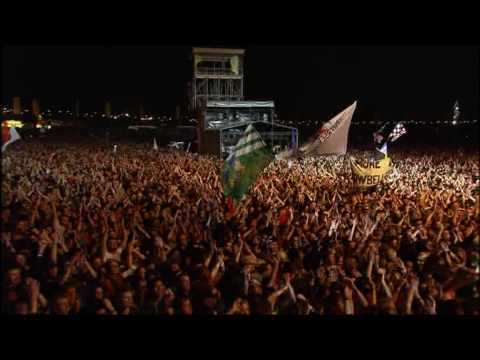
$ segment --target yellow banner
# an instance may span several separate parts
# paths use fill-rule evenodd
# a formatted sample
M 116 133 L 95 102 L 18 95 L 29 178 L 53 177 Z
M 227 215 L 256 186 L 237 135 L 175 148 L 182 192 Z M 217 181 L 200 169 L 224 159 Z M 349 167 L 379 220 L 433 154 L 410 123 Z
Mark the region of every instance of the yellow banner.
M 390 168 L 390 157 L 386 157 L 380 160 L 371 159 L 367 161 L 363 161 L 350 158 L 350 161 L 353 175 L 353 179 L 354 185 L 361 187 L 367 187 L 379 185 Z

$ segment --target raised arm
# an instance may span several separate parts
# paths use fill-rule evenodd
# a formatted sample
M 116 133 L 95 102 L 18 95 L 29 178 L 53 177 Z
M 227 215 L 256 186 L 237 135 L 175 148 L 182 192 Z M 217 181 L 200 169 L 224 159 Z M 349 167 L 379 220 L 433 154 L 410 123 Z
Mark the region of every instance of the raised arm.
M 167 239 L 170 243 L 176 236 L 177 230 L 176 223 L 174 223 L 167 237 Z
M 41 200 L 40 196 L 36 201 L 33 209 L 31 218 L 30 219 L 30 227 L 33 227 L 35 224 L 35 222 L 38 217 L 38 210 Z
M 412 313 L 412 306 L 415 293 L 417 291 L 418 285 L 418 280 L 417 278 L 413 278 L 410 283 L 410 284 L 407 297 L 405 312 L 407 315 L 411 315 Z
M 54 228 L 57 232 L 61 232 L 62 229 L 61 229 L 58 217 L 56 205 L 54 200 L 52 199 L 50 199 L 51 207 L 52 205 L 53 217 L 53 224 Z
M 239 263 L 240 259 L 242 252 L 244 244 L 244 241 L 242 240 L 240 240 L 240 244 L 239 249 L 236 255 L 235 256 L 235 262 Z
M 295 292 L 291 284 L 291 278 L 289 274 L 286 277 L 285 281 L 288 288 L 288 291 L 291 298 L 294 303 L 298 302 L 297 301 Z
M 444 229 L 444 226 L 442 222 L 440 225 L 440 227 L 435 241 L 437 244 L 440 240 L 442 236 L 442 233 Z
M 132 254 L 133 254 L 142 260 L 142 261 L 146 259 L 146 256 L 140 252 L 137 248 L 133 248 L 132 250 Z
M 280 289 L 274 292 L 269 296 L 268 297 L 268 301 L 271 305 L 272 309 L 273 309 L 278 298 L 280 296 L 289 289 L 288 284 L 286 285 Z
M 393 294 L 393 299 L 394 303 L 397 303 L 401 291 L 407 283 L 407 281 L 408 280 L 404 279 L 402 281 L 395 290 Z
M 60 238 L 58 234 L 54 232 L 53 237 L 53 242 L 51 246 L 51 255 L 50 253 L 51 261 L 55 264 L 59 263 L 58 262 L 58 245 L 60 241 Z
M 244 248 L 247 253 L 251 256 L 255 258 L 257 258 L 257 257 L 253 251 L 251 249 L 247 242 L 244 242 Z
M 98 275 L 89 262 L 84 252 L 83 251 L 80 257 L 80 261 L 85 267 L 93 279 L 97 279 Z
M 212 259 L 214 255 L 216 250 L 216 246 L 214 242 L 215 241 L 210 241 L 210 250 L 207 257 L 203 263 L 204 267 L 208 268 Z
M 123 251 L 127 246 L 129 234 L 129 232 L 125 226 L 124 217 L 122 217 L 121 224 L 122 231 L 123 233 L 123 237 L 122 242 L 120 246 L 120 247 L 122 250 Z
M 104 300 L 104 304 L 107 310 L 113 315 L 117 315 L 117 311 L 116 310 L 109 299 L 105 298 Z
M 358 288 L 355 284 L 355 283 L 354 279 L 350 279 L 349 283 L 354 292 L 357 296 L 359 300 L 361 305 L 364 307 L 368 307 L 368 302 L 366 298 L 363 294 Z
M 375 258 L 375 254 L 373 250 L 374 249 L 370 249 L 369 256 L 369 261 L 367 269 L 367 273 L 366 275 L 367 277 L 371 282 L 372 278 L 372 271 Z
M 83 215 L 84 201 L 82 198 L 82 202 L 80 204 L 79 212 L 78 217 L 78 221 L 76 229 L 79 234 L 82 229 L 83 221 Z
M 109 234 L 108 225 L 107 221 L 104 220 L 104 224 L 103 228 L 104 232 L 102 239 L 101 245 L 101 249 L 102 261 L 104 262 L 106 261 L 107 251 L 107 242 Z
M 87 212 L 87 219 L 89 223 L 92 228 L 96 228 L 94 227 L 96 226 L 89 212 Z
M 415 299 L 419 302 L 422 307 L 422 308 L 426 308 L 426 304 L 422 297 L 421 296 L 419 292 L 418 285 L 415 289 L 414 298 Z
M 392 293 L 389 287 L 386 282 L 385 277 L 385 269 L 380 269 L 378 270 L 381 275 L 381 284 L 384 291 L 388 298 L 392 298 Z
M 158 239 L 159 243 L 157 257 L 159 258 L 161 263 L 165 263 L 167 260 L 167 252 L 165 248 L 165 245 L 162 238 L 160 238 Z
M 39 284 L 37 280 L 30 278 L 27 279 L 27 284 L 30 303 L 30 313 L 32 314 L 36 314 L 38 313 L 39 291 Z
M 435 198 L 435 203 L 433 208 L 431 212 L 428 216 L 425 222 L 425 225 L 428 226 L 430 224 L 433 217 L 436 211 L 437 207 L 437 201 Z
M 128 269 L 131 269 L 133 266 L 133 254 L 134 240 L 128 244 L 127 249 L 127 265 Z
M 224 266 L 223 258 L 223 254 L 221 252 L 218 257 L 217 263 L 215 265 L 210 275 L 210 279 L 213 284 L 215 284 L 218 280 L 219 282 L 219 273 L 220 269 Z
M 77 257 L 76 255 L 72 258 L 71 262 L 67 268 L 67 269 L 60 283 L 62 285 L 64 285 L 69 279 L 73 271 L 75 265 L 77 261 Z
M 353 239 L 354 234 L 357 223 L 358 222 L 356 216 L 353 221 L 353 223 L 351 231 L 349 237 L 349 241 L 350 243 Z
M 267 286 L 269 287 L 273 287 L 274 285 L 278 274 L 280 262 L 278 258 L 276 260 L 275 258 L 274 268 L 269 282 Z
M 353 298 L 353 294 L 351 285 L 347 283 L 344 288 L 345 306 L 345 315 L 354 315 L 355 312 Z
M 376 306 L 377 304 L 377 290 L 374 282 L 372 281 L 374 280 L 369 279 L 369 281 L 371 288 L 371 305 Z
M 40 239 L 38 252 L 37 256 L 41 258 L 44 254 L 44 252 L 47 247 L 52 241 L 48 235 L 47 231 L 45 230 L 43 230 L 40 235 Z
M 286 240 L 289 241 L 293 235 L 295 230 L 295 227 L 293 226 L 292 225 L 291 229 L 287 235 Z

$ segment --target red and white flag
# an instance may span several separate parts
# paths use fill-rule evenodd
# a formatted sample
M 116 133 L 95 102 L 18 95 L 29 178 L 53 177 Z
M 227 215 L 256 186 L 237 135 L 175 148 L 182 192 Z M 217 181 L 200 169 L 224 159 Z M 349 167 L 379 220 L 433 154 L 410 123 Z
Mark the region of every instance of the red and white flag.
M 2 127 L 2 147 L 1 149 L 3 153 L 8 145 L 20 139 L 21 138 L 20 136 L 14 127 L 9 127 L 11 128 L 6 127 Z
M 393 142 L 395 141 L 407 132 L 403 124 L 400 122 L 401 123 L 397 123 L 397 124 L 390 135 L 389 136 L 390 141 Z

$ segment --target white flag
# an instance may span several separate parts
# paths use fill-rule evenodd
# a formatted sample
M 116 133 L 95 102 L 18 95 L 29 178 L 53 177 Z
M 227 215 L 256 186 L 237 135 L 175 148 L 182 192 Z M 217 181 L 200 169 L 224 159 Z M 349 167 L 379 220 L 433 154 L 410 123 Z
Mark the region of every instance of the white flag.
M 383 146 L 379 149 L 377 148 L 378 151 L 382 153 L 386 156 L 388 155 L 387 152 L 387 142 L 385 142 Z
M 354 111 L 355 111 L 357 102 L 355 101 L 353 104 L 334 117 L 322 126 L 317 133 L 312 141 L 301 147 L 300 151 L 305 155 L 334 154 L 345 154 L 347 149 L 348 137 L 349 129 Z
M 20 136 L 14 127 L 10 127 L 9 129 L 7 128 L 3 128 L 2 131 L 2 149 L 1 147 L 2 152 L 6 150 L 7 145 L 8 145 L 22 138 Z
M 156 151 L 158 151 L 158 145 L 157 144 L 156 139 L 154 136 L 153 149 Z

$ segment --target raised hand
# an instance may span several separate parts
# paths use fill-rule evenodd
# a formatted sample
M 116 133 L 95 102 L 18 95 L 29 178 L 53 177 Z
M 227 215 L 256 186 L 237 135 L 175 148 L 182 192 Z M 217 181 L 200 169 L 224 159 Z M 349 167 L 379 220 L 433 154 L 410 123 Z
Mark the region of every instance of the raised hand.
M 108 298 L 105 298 L 104 300 L 104 304 L 107 309 L 108 310 L 112 313 L 116 313 L 116 311 L 111 302 Z

